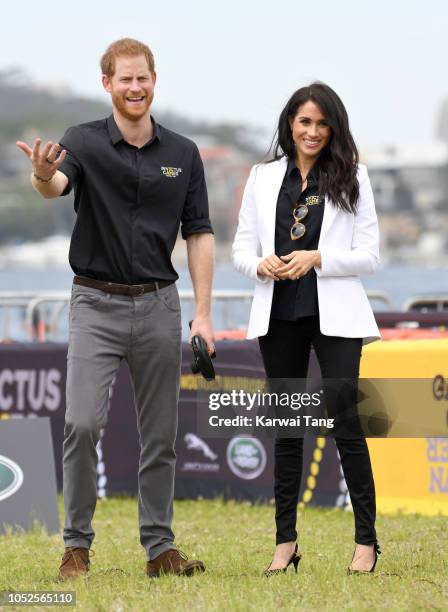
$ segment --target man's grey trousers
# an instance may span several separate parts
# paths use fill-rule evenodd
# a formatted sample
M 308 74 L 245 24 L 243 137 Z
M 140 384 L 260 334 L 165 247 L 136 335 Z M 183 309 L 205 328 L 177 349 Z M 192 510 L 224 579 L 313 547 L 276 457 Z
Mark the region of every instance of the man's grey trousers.
M 174 486 L 175 456 L 174 444 L 176 435 L 181 355 L 181 322 L 179 297 L 175 284 L 135 297 L 107 294 L 100 290 L 73 284 L 70 311 L 70 328 L 67 361 L 66 410 L 63 456 L 63 483 L 65 514 L 64 542 L 66 547 L 90 547 L 94 537 L 92 521 L 97 499 L 97 457 L 96 446 L 101 430 L 106 424 L 109 388 L 123 358 L 127 360 L 133 384 L 140 446 L 138 482 L 138 497 L 140 540 L 150 560 L 173 547 L 174 534 L 171 529 Z

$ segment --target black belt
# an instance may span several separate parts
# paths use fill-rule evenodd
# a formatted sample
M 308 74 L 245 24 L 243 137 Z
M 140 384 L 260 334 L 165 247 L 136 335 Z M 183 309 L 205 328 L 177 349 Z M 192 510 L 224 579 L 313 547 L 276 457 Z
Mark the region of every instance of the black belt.
M 107 282 L 81 276 L 75 276 L 73 282 L 74 284 L 88 287 L 98 289 L 104 292 L 114 294 L 132 296 L 132 297 L 142 295 L 145 293 L 156 291 L 157 287 L 161 289 L 174 283 L 174 281 L 158 281 L 145 284 L 133 285 L 129 285 Z

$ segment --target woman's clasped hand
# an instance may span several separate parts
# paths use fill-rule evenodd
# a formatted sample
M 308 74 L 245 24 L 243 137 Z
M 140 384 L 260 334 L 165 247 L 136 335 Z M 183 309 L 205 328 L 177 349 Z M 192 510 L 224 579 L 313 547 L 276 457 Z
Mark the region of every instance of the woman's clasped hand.
M 320 252 L 313 250 L 310 251 L 304 250 L 293 251 L 286 255 L 278 257 L 277 255 L 273 254 L 267 257 L 258 265 L 257 272 L 260 277 L 267 277 L 276 280 L 295 280 L 307 274 L 311 268 L 315 266 L 320 267 Z

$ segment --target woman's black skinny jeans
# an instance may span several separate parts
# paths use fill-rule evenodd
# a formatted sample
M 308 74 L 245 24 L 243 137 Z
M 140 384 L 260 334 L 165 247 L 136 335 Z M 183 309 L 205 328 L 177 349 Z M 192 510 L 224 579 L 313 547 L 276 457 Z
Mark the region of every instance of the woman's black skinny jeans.
M 325 336 L 320 331 L 318 316 L 309 316 L 293 321 L 271 319 L 267 335 L 258 338 L 267 378 L 306 378 L 311 347 L 313 346 L 320 366 L 322 378 L 341 378 L 358 379 L 362 344 L 362 339 Z M 355 522 L 355 543 L 369 545 L 377 542 L 375 529 L 376 507 L 374 482 L 367 443 L 361 431 L 359 436 L 349 438 L 334 436 L 339 453 L 344 474 L 353 507 Z M 276 438 L 275 443 L 275 472 L 276 544 L 297 540 L 296 524 L 298 499 L 301 481 L 303 457 L 303 438 Z

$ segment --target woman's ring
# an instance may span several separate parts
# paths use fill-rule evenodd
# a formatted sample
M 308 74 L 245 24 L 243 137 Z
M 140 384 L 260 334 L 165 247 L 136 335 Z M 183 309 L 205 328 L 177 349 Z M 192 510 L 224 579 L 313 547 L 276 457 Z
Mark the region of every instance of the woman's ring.
M 55 162 L 51 160 L 47 157 L 46 159 L 47 163 L 52 164 Z

